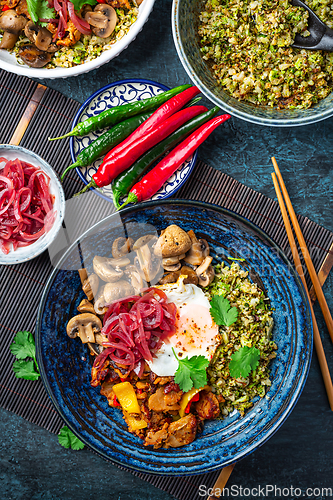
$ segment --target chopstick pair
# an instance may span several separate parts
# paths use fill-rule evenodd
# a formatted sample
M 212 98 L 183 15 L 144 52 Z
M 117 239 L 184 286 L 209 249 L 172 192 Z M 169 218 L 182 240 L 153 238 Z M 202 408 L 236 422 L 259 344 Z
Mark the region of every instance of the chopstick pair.
M 315 270 L 294 210 L 276 160 L 272 156 L 272 161 L 275 172 L 271 174 L 287 234 L 295 266 L 303 284 L 309 301 L 313 324 L 314 336 L 314 342 L 328 398 L 331 410 L 333 411 L 333 386 L 323 347 L 309 292 L 305 279 L 303 269 L 298 252 L 285 204 L 286 203 L 288 210 L 302 253 L 322 311 L 330 336 L 333 342 L 333 321 L 317 275 Z

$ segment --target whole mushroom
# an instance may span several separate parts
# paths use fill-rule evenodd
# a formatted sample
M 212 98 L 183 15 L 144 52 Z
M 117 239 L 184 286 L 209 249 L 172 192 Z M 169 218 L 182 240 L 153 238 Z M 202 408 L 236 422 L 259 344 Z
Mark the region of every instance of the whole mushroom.
M 66 329 L 67 335 L 71 338 L 76 338 L 78 335 L 83 343 L 95 343 L 95 335 L 101 331 L 102 325 L 101 321 L 95 314 L 89 313 L 84 313 L 73 317 L 68 323 Z
M 121 280 L 114 283 L 107 283 L 104 288 L 104 300 L 105 304 L 109 304 L 115 300 L 121 299 L 133 294 L 134 293 L 134 289 L 130 283 L 124 280 Z
M 20 33 L 24 28 L 27 22 L 26 18 L 17 14 L 14 10 L 11 9 L 4 12 L 0 15 L 0 29 L 4 31 L 2 39 L 0 43 L 0 49 L 12 49 L 18 39 Z
M 174 224 L 167 227 L 156 243 L 154 251 L 156 255 L 160 255 L 164 258 L 169 257 L 179 256 L 185 253 L 190 249 L 192 244 L 189 235 L 182 229 Z
M 89 11 L 85 13 L 85 19 L 92 27 L 93 25 L 92 31 L 95 35 L 102 38 L 106 38 L 110 36 L 114 30 L 118 21 L 117 15 L 115 10 L 110 5 L 103 3 L 104 4 L 99 4 L 95 7 L 93 12 Z

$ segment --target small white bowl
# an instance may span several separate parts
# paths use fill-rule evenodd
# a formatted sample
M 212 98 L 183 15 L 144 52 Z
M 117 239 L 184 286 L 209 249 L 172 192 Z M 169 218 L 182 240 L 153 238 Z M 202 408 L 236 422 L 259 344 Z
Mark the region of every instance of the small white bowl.
M 144 0 L 138 8 L 139 12 L 137 20 L 131 26 L 127 34 L 113 45 L 110 49 L 103 52 L 96 59 L 74 67 L 68 68 L 57 68 L 53 69 L 39 68 L 32 68 L 24 64 L 24 65 L 18 63 L 15 55 L 6 50 L 0 49 L 0 68 L 16 74 L 39 79 L 50 78 L 50 79 L 71 77 L 86 73 L 103 65 L 119 55 L 137 36 L 142 29 L 152 11 L 155 0 Z
M 5 256 L 0 249 L 0 264 L 17 264 L 28 261 L 36 257 L 46 250 L 56 237 L 61 227 L 65 212 L 65 197 L 63 189 L 56 173 L 48 163 L 35 153 L 19 146 L 0 144 L 0 156 L 10 160 L 19 159 L 29 163 L 36 167 L 40 167 L 50 178 L 50 191 L 54 196 L 55 200 L 53 206 L 57 213 L 55 221 L 49 232 L 43 235 L 36 241 L 29 246 L 17 248 L 14 252 L 13 249 Z

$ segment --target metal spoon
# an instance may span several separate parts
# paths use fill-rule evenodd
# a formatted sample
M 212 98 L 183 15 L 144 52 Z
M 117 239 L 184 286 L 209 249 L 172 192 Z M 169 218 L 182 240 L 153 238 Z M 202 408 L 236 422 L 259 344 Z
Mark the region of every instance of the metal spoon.
M 296 34 L 295 38 L 294 43 L 291 47 L 302 49 L 312 50 L 316 50 L 333 51 L 333 30 L 323 23 L 311 9 L 304 3 L 300 0 L 291 0 L 291 3 L 296 6 L 302 7 L 307 10 L 309 14 L 308 23 L 308 31 L 310 32 L 310 36 L 306 37 Z

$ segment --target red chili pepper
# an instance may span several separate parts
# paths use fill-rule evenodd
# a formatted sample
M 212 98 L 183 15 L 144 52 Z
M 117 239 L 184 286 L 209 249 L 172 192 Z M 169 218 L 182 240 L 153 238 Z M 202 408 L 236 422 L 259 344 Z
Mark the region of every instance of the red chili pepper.
M 7 5 L 5 5 L 2 9 L 3 12 L 12 9 Z
M 196 95 L 201 91 L 196 87 L 191 87 L 170 99 L 163 104 L 140 126 L 126 139 L 107 154 L 99 168 L 96 174 L 93 175 L 93 180 L 98 187 L 102 187 L 109 184 L 111 181 L 104 182 L 108 178 L 109 162 L 117 160 L 119 153 L 125 149 L 135 141 L 144 137 L 158 125 L 165 121 L 169 117 L 178 111 Z
M 190 412 L 190 408 L 192 403 L 195 402 L 199 401 L 199 393 L 198 393 L 194 395 L 187 405 L 185 409 L 185 413 L 188 414 Z
M 121 406 L 117 399 L 117 397 L 115 394 L 113 401 L 113 405 L 117 407 Z
M 161 123 L 152 130 L 128 145 L 124 148 L 115 156 L 111 157 L 103 162 L 97 173 L 92 176 L 98 187 L 106 186 L 111 183 L 113 179 L 126 169 L 130 167 L 134 162 L 148 150 L 164 139 L 185 123 L 199 114 L 208 110 L 203 106 L 191 106 L 174 114 Z
M 120 208 L 122 208 L 129 203 L 135 203 L 143 201 L 149 198 L 159 190 L 167 180 L 192 153 L 197 149 L 199 145 L 203 143 L 213 130 L 230 118 L 230 115 L 225 114 L 216 117 L 202 125 L 199 129 L 196 130 L 173 150 L 150 171 L 136 184 L 132 188 L 129 193 L 127 200 Z

